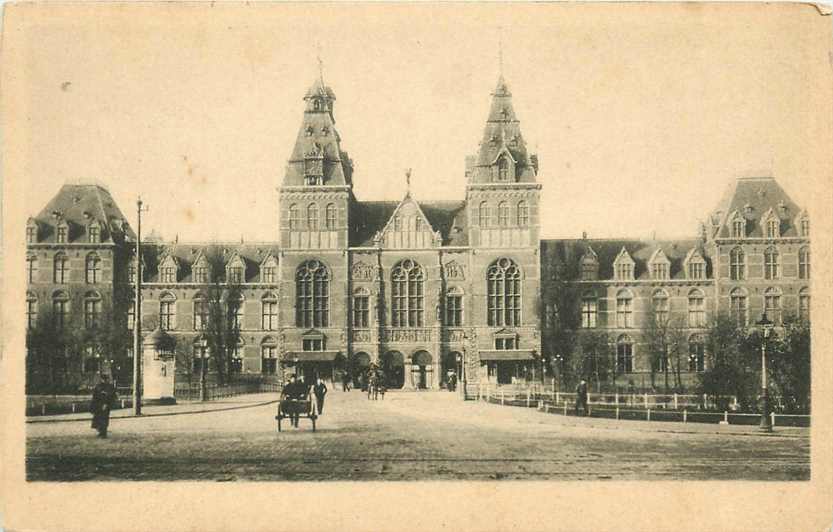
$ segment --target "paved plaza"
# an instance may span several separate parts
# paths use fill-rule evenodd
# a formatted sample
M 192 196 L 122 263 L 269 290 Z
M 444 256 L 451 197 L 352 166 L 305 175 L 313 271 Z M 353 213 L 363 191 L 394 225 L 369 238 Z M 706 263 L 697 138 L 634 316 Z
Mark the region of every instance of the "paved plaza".
M 608 420 L 549 415 L 530 409 L 461 401 L 458 395 L 446 392 L 393 392 L 380 401 L 370 401 L 359 391 L 345 393 L 334 389 L 327 397 L 324 413 L 314 434 L 309 420 L 301 420 L 301 428 L 276 433 L 276 394 L 246 395 L 208 406 L 216 411 L 196 412 L 195 404 L 146 409 L 148 414 L 192 413 L 111 419 L 110 438 L 100 441 L 86 420 L 27 424 L 27 475 L 30 480 L 375 480 L 496 480 L 500 479 L 547 480 L 660 480 L 709 479 L 804 480 L 810 477 L 809 430 L 782 427 L 771 435 L 759 434 L 751 427 Z

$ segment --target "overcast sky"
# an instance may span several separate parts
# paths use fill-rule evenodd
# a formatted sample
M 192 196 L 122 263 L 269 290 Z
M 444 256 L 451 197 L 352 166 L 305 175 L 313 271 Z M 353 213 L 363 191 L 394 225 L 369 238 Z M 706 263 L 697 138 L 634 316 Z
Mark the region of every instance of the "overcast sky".
M 814 120 L 806 37 L 794 19 L 737 17 L 702 6 L 666 6 L 647 13 L 633 6 L 526 5 L 365 6 L 352 10 L 310 6 L 217 7 L 213 11 L 178 5 L 166 16 L 137 4 L 109 17 L 64 18 L 30 32 L 27 67 L 22 73 L 27 88 L 26 173 L 34 186 L 27 187 L 26 212 L 36 214 L 65 181 L 83 178 L 104 182 L 133 224 L 138 193 L 150 207 L 143 224 L 168 238 L 272 240 L 277 239 L 277 191 L 302 118 L 304 93 L 318 74 L 316 56 L 320 47 L 325 81 L 336 92 L 335 124 L 355 165 L 354 190 L 359 199 L 400 199 L 405 192 L 404 169 L 413 168 L 412 195 L 422 200 L 464 198 L 464 158 L 476 151 L 499 70 L 498 44 L 502 26 L 503 69 L 529 150 L 539 153 L 545 237 L 598 237 L 691 236 L 733 179 L 744 176 L 774 175 L 799 204 L 807 204 L 814 179 L 801 146 Z

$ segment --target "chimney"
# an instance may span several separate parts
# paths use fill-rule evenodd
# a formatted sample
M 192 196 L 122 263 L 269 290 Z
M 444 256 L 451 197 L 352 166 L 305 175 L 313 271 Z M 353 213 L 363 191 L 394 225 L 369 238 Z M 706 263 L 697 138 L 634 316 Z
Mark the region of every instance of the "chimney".
M 587 240 L 587 233 L 588 232 L 584 231 L 582 233 L 582 240 Z

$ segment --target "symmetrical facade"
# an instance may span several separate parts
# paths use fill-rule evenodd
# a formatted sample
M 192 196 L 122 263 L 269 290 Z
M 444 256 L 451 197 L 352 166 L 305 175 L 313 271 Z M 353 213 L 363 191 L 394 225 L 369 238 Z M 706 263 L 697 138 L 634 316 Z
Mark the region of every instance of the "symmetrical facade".
M 235 356 L 242 373 L 282 374 L 285 370 L 337 379 L 341 371 L 359 371 L 374 361 L 384 368 L 393 388 L 438 388 L 451 370 L 468 381 L 504 384 L 540 380 L 548 370 L 542 360 L 557 350 L 551 332 L 556 319 L 558 290 L 566 284 L 580 288 L 580 329 L 607 331 L 616 344 L 616 367 L 629 378 L 647 371 L 640 344 L 648 311 L 679 315 L 692 347 L 691 375 L 703 370 L 701 330 L 722 309 L 747 322 L 764 310 L 777 320 L 784 311 L 809 312 L 809 224 L 806 212 L 797 208 L 772 178 L 739 179 L 696 239 L 676 241 L 541 240 L 540 235 L 540 190 L 537 156 L 529 153 L 513 108 L 511 94 L 502 76 L 492 94 L 492 103 L 477 155 L 466 158 L 466 195 L 463 201 L 419 202 L 408 193 L 398 202 L 362 202 L 353 195 L 353 167 L 335 128 L 335 93 L 318 78 L 305 96 L 302 123 L 279 190 L 278 240 L 270 243 L 143 243 L 143 284 L 141 314 L 145 328 L 161 327 L 179 342 L 191 342 L 202 357 L 210 357 L 201 344 L 207 286 L 214 281 L 206 256 L 209 248 L 224 260 L 223 282 L 234 283 L 242 290 L 238 321 L 242 338 Z M 133 233 L 103 187 L 67 185 L 26 228 L 30 254 L 30 313 L 49 303 L 59 316 L 80 312 L 95 314 L 95 298 L 131 282 Z

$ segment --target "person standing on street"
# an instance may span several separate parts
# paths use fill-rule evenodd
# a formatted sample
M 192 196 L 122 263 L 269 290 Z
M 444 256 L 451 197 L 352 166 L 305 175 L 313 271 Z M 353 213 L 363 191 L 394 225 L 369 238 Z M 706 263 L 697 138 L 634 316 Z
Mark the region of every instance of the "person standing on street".
M 347 369 L 343 373 L 342 379 L 343 387 L 343 391 L 346 392 L 350 391 L 350 373 Z
M 109 376 L 105 374 L 101 374 L 101 381 L 97 384 L 93 390 L 90 406 L 90 411 L 93 416 L 92 421 L 91 428 L 98 430 L 98 437 L 103 438 L 107 438 L 107 434 L 110 414 L 113 402 L 117 399 L 117 394 L 115 388 L 109 381 Z
M 325 395 L 327 394 L 328 390 L 323 380 L 319 377 L 316 383 L 313 388 L 314 393 L 317 401 L 319 415 L 323 414 L 323 410 Z
M 585 417 L 588 413 L 588 403 L 587 386 L 586 381 L 583 380 L 576 386 L 576 392 L 575 415 L 578 415 L 579 408 L 582 408 L 583 414 Z

